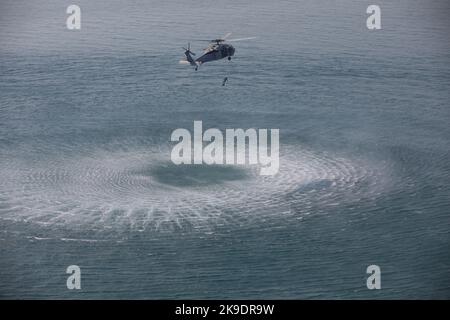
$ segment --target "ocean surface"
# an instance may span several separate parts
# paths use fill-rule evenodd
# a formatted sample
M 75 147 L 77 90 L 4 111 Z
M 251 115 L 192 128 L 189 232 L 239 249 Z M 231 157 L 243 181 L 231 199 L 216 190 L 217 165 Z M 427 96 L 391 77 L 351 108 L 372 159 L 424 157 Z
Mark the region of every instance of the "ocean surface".
M 393 299 L 450 299 L 450 60 L 449 29 L 450 3 L 446 1 L 267 1 L 184 1 L 178 0 L 138 1 L 74 0 L 81 8 L 81 31 L 70 31 L 65 27 L 67 3 L 54 0 L 36 1 L 10 0 L 0 2 L 0 298 L 50 299 L 111 298 L 142 299 L 178 298 Z M 194 120 L 202 120 L 204 128 L 280 128 L 280 170 L 276 176 L 260 176 L 254 166 L 174 166 L 170 160 L 172 130 L 182 127 L 192 131 Z M 231 61 L 223 60 L 201 66 L 198 71 L 178 63 L 188 42 L 198 58 L 206 44 L 194 39 L 216 38 L 230 32 L 236 37 L 258 37 L 252 40 L 233 43 L 237 52 Z M 366 29 L 366 8 L 371 4 L 381 5 L 382 30 Z M 67 290 L 65 270 L 70 265 L 81 266 L 81 290 Z M 366 289 L 366 267 L 373 264 L 381 267 L 381 290 Z

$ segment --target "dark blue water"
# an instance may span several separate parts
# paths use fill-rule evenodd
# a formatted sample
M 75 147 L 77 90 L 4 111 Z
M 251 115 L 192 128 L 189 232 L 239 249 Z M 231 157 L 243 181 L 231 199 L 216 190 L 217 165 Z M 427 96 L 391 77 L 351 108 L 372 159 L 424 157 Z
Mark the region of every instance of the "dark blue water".
M 0 12 L 0 298 L 381 298 L 450 298 L 450 148 L 450 60 L 448 36 L 450 5 L 445 1 L 381 1 L 382 30 L 368 31 L 365 25 L 367 1 L 331 1 L 229 1 L 225 3 L 169 1 L 77 1 L 83 11 L 81 31 L 65 30 L 65 4 L 48 0 L 39 3 L 28 1 L 1 1 Z M 275 176 L 260 176 L 253 166 L 174 166 L 170 161 L 170 133 L 177 128 L 193 129 L 193 120 L 202 120 L 204 128 L 280 128 L 280 172 Z M 192 39 L 219 37 L 231 31 L 234 37 L 259 37 L 247 42 L 235 42 L 236 56 L 229 62 L 225 60 L 201 66 L 198 72 L 177 62 L 184 56 L 181 47 L 191 40 L 191 49 L 199 55 L 203 46 Z M 66 288 L 66 268 L 74 263 L 82 269 L 82 291 L 71 291 Z M 382 290 L 366 289 L 366 267 L 372 264 L 381 266 Z

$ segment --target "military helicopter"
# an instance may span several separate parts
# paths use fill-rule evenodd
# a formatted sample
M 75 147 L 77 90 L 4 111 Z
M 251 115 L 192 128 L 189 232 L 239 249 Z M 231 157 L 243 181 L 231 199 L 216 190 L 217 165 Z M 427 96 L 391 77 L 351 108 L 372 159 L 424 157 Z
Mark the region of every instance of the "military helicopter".
M 249 40 L 257 37 L 253 37 L 234 39 L 227 39 L 232 34 L 228 32 L 224 37 L 216 39 L 208 40 L 197 40 L 200 41 L 206 41 L 210 43 L 207 48 L 204 49 L 203 55 L 196 59 L 192 57 L 196 55 L 190 49 L 190 42 L 187 48 L 182 47 L 185 51 L 184 53 L 187 59 L 179 61 L 182 64 L 189 64 L 197 70 L 200 65 L 204 63 L 221 59 L 226 58 L 230 61 L 235 52 L 235 49 L 232 45 L 224 43 L 225 41 L 229 42 L 238 41 Z

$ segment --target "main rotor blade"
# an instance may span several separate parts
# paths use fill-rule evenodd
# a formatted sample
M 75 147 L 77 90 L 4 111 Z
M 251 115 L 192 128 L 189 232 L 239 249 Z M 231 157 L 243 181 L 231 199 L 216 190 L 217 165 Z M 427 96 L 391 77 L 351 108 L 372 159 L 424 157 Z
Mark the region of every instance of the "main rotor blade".
M 225 40 L 233 33 L 230 33 L 232 32 L 228 33 L 223 37 L 221 39 Z
M 258 37 L 246 37 L 248 38 L 244 38 L 230 39 L 226 41 L 228 42 L 242 41 L 247 40 L 255 39 Z

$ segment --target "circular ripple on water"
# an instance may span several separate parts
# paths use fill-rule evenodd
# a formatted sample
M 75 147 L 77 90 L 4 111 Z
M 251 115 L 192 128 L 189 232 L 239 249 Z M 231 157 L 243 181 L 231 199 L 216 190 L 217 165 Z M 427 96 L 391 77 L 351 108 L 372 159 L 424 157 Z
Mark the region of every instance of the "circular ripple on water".
M 38 150 L 38 156 L 29 157 L 27 153 L 4 155 L 1 160 L 0 179 L 2 180 L 0 202 L 0 218 L 9 220 L 30 222 L 46 225 L 62 225 L 82 228 L 124 230 L 169 229 L 190 227 L 199 228 L 216 224 L 247 223 L 255 219 L 277 219 L 281 217 L 300 218 L 313 212 L 326 211 L 330 208 L 367 198 L 375 198 L 382 193 L 386 175 L 384 166 L 325 153 L 312 152 L 296 146 L 282 146 L 280 154 L 280 169 L 276 176 L 261 176 L 257 166 L 225 166 L 189 165 L 175 166 L 169 160 L 170 150 L 166 147 L 139 147 L 116 150 L 109 148 L 71 152 L 61 147 L 57 153 L 50 153 L 46 150 Z

